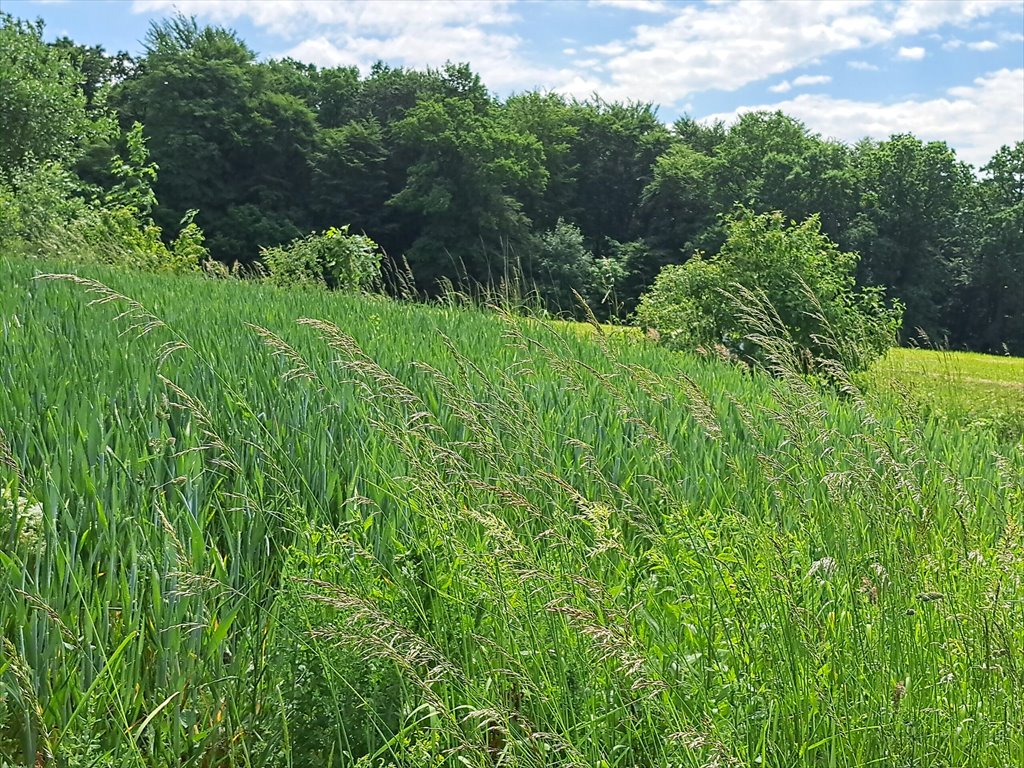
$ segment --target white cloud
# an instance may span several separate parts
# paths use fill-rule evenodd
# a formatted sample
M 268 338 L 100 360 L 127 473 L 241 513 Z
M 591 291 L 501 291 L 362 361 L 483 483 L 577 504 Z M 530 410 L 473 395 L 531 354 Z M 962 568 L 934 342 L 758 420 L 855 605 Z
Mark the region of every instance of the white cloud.
M 944 50 L 951 51 L 956 50 L 963 46 L 964 42 L 961 40 L 956 38 L 952 38 L 941 45 Z
M 841 51 L 862 50 L 876 45 L 895 43 L 899 37 L 924 34 L 946 25 L 965 26 L 1008 6 L 993 0 L 913 0 L 900 4 L 854 0 L 834 0 L 826 2 L 740 0 L 700 4 L 672 5 L 672 17 L 634 27 L 631 36 L 587 49 L 606 57 L 607 81 L 601 92 L 610 98 L 656 101 L 670 106 L 679 103 L 695 93 L 713 90 L 733 91 L 758 80 L 779 75 Z M 911 57 L 917 51 L 909 47 Z
M 784 73 L 835 51 L 853 49 L 887 40 L 892 36 L 881 19 L 863 11 L 864 5 L 852 2 L 808 3 L 767 3 L 744 0 L 740 2 L 676 6 L 676 13 L 662 24 L 636 26 L 631 39 L 617 41 L 593 52 L 608 56 L 609 82 L 603 92 L 611 98 L 627 98 L 674 103 L 685 100 L 690 94 L 713 89 L 732 91 L 768 76 Z
M 977 19 L 981 18 L 1001 9 L 1006 9 L 1009 4 L 1000 0 L 911 0 L 898 4 L 892 24 L 894 31 L 899 34 L 911 35 L 948 24 L 964 26 Z
M 910 60 L 920 60 L 924 58 L 926 54 L 925 48 L 918 46 L 913 47 L 900 47 L 897 54 L 899 58 Z
M 635 11 L 650 13 L 664 13 L 670 10 L 669 4 L 660 0 L 590 0 L 589 6 L 603 6 Z
M 575 48 L 567 48 L 563 49 L 562 53 L 567 56 L 572 56 L 576 55 L 577 51 Z
M 830 83 L 832 81 L 832 77 L 827 75 L 802 75 L 797 77 L 793 81 L 793 85 L 799 87 L 819 85 Z
M 850 68 L 861 71 L 878 71 L 879 67 L 866 61 L 858 60 L 848 61 L 846 65 Z
M 601 55 L 614 57 L 625 53 L 629 50 L 625 45 L 620 42 L 611 42 L 611 43 L 587 46 L 586 50 L 593 53 Z
M 557 63 L 527 50 L 524 27 L 515 25 L 525 4 L 516 0 L 387 0 L 133 0 L 135 12 L 164 13 L 175 9 L 215 23 L 249 22 L 280 43 L 276 53 L 320 64 L 352 64 L 364 69 L 377 60 L 411 67 L 438 66 L 447 61 L 468 61 L 491 88 L 501 91 L 539 86 L 572 95 L 597 91 L 607 99 L 652 101 L 673 109 L 695 94 L 712 90 L 731 91 L 767 78 L 779 80 L 793 70 L 815 66 L 831 55 L 883 45 L 896 46 L 902 37 L 925 35 L 942 27 L 972 25 L 1006 5 L 993 0 L 911 0 L 898 4 L 876 0 L 832 0 L 825 2 L 743 0 L 686 5 L 666 0 L 595 0 L 596 4 L 643 12 L 643 23 L 624 30 L 619 39 L 584 38 L 581 32 L 565 43 L 567 57 L 583 53 L 600 61 Z M 868 71 L 873 65 L 850 62 L 848 66 Z M 796 80 L 788 86 L 813 85 Z
M 976 42 L 968 43 L 967 48 L 975 51 L 986 52 L 998 49 L 998 44 L 990 40 L 984 40 Z
M 451 28 L 465 26 L 483 27 L 511 22 L 517 17 L 510 12 L 511 0 L 462 0 L 456 4 L 433 0 L 390 0 L 386 2 L 355 0 L 344 2 L 317 0 L 133 0 L 133 12 L 180 12 L 221 23 L 227 23 L 245 19 L 273 34 L 289 38 L 307 35 L 312 28 L 321 33 L 333 26 L 348 33 L 366 36 L 390 35 L 418 29 L 425 33 L 445 27 Z
M 944 140 L 956 149 L 960 158 L 980 168 L 1000 146 L 1024 140 L 1024 69 L 1002 69 L 975 79 L 971 85 L 949 88 L 943 97 L 925 100 L 908 100 L 889 104 L 838 98 L 820 94 L 802 94 L 778 103 L 741 107 L 733 112 L 709 115 L 701 119 L 707 122 L 721 119 L 729 123 L 744 112 L 759 110 L 780 110 L 804 122 L 813 130 L 827 136 L 852 143 L 867 136 L 881 140 L 894 133 L 911 132 L 925 140 Z
M 832 77 L 827 75 L 802 75 L 793 79 L 792 81 L 784 80 L 772 86 L 770 86 L 768 90 L 774 93 L 785 93 L 789 91 L 794 87 L 805 87 L 826 84 L 832 82 Z

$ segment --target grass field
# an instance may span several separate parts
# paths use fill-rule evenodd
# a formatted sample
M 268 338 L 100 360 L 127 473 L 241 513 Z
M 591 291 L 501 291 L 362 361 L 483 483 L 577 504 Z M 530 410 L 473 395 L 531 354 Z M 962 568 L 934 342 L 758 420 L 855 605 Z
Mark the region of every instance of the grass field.
M 881 399 L 819 395 L 795 378 L 774 379 L 620 339 L 602 340 L 512 317 L 254 285 L 83 269 L 101 284 L 32 279 L 40 265 L 0 257 L 0 764 L 94 766 L 848 766 L 1003 766 L 1024 764 L 1024 540 L 1024 456 L 997 430 L 954 430 Z
M 1024 358 L 925 349 L 894 349 L 876 365 L 869 380 L 873 385 L 904 390 L 910 397 L 939 416 L 949 416 L 962 423 L 991 427 L 1010 437 L 1024 437 Z
M 959 426 L 977 427 L 993 430 L 1011 442 L 1024 437 L 1024 358 L 955 351 L 913 348 L 894 348 L 866 374 L 858 377 L 860 384 L 876 393 L 893 393 L 913 407 L 924 416 L 933 416 Z M 610 336 L 642 341 L 642 333 L 635 326 L 602 326 L 602 332 Z M 555 321 L 557 326 L 587 337 L 595 333 L 594 326 L 588 323 Z

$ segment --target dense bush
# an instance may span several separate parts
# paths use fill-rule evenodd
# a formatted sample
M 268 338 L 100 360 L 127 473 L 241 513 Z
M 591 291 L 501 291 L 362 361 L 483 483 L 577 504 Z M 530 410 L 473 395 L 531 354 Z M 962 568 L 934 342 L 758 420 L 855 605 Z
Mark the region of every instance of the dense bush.
M 642 297 L 635 319 L 645 328 L 655 330 L 661 340 L 674 348 L 700 349 L 722 344 L 730 353 L 752 362 L 763 361 L 767 350 L 755 338 L 767 332 L 789 336 L 806 354 L 808 369 L 813 358 L 837 360 L 850 370 L 864 369 L 892 344 L 903 317 L 900 303 L 886 304 L 880 288 L 856 288 L 854 275 L 859 255 L 842 251 L 821 231 L 819 217 L 812 216 L 800 223 L 787 223 L 780 212 L 757 215 L 740 208 L 727 223 L 728 237 L 718 254 L 709 258 L 700 252 L 683 265 L 669 265 L 662 270 L 650 291 Z
M 578 293 L 593 309 L 603 316 L 607 316 L 617 303 L 616 290 L 625 276 L 622 259 L 617 256 L 597 257 L 586 246 L 584 237 L 579 227 L 560 218 L 554 227 L 539 237 L 534 260 L 535 278 L 550 310 L 557 312 L 573 312 L 579 308 L 574 292 Z
M 262 260 L 268 271 L 272 282 L 279 285 L 315 285 L 331 289 L 359 291 L 374 288 L 380 279 L 381 252 L 379 246 L 367 236 L 349 234 L 348 227 L 331 228 L 321 233 L 312 233 L 285 245 L 262 249 Z
M 194 221 L 197 211 L 189 211 L 182 220 L 180 232 L 169 244 L 164 241 L 164 232 L 150 217 L 157 202 L 151 186 L 156 179 L 156 166 L 150 162 L 141 124 L 136 123 L 124 137 L 125 157 L 115 153 L 111 163 L 110 175 L 120 181 L 104 193 L 88 186 L 58 162 L 52 161 L 13 171 L 6 182 L 0 178 L 0 246 L 7 250 L 31 254 L 59 253 L 68 258 L 103 262 L 135 269 L 177 273 L 198 271 L 201 262 L 208 258 L 204 233 Z

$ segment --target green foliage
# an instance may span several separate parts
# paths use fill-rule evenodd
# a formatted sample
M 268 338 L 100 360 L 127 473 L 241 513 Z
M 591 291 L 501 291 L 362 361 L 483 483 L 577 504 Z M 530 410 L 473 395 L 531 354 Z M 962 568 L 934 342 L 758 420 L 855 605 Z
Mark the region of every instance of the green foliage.
M 7 196 L 39 167 L 67 169 L 85 182 L 74 195 L 86 198 L 132 185 L 110 161 L 122 155 L 138 173 L 159 165 L 159 176 L 146 179 L 156 199 L 116 203 L 168 233 L 193 209 L 211 255 L 227 264 L 251 265 L 261 252 L 344 220 L 411 268 L 421 293 L 436 294 L 444 284 L 478 297 L 484 292 L 500 293 L 530 272 L 537 241 L 561 221 L 577 227 L 601 271 L 586 299 L 601 313 L 625 319 L 665 265 L 683 262 L 697 251 L 717 252 L 727 236 L 721 217 L 740 203 L 756 213 L 777 211 L 798 222 L 817 214 L 823 232 L 843 250 L 861 253 L 856 276 L 861 285 L 880 285 L 907 306 L 901 338 L 913 339 L 918 329 L 953 346 L 1018 351 L 1024 347 L 1019 234 L 1021 230 L 1013 150 L 1002 152 L 976 177 L 946 144 L 900 135 L 851 147 L 824 139 L 782 112 L 747 112 L 729 126 L 682 118 L 667 128 L 653 105 L 569 100 L 557 94 L 529 92 L 498 100 L 467 63 L 422 72 L 376 64 L 363 76 L 353 67 L 320 68 L 292 60 L 263 60 L 233 31 L 178 15 L 153 24 L 139 62 L 63 38 L 46 46 L 37 27 L 4 16 L 0 74 L 1 169 Z M 109 126 L 108 109 L 114 109 L 124 130 L 143 122 L 153 163 L 134 160 Z M 580 271 L 568 265 L 564 282 L 537 278 L 545 305 L 565 308 Z M 9 232 L 17 217 L 9 205 L 0 217 Z M 125 215 L 102 228 L 120 233 Z M 626 259 L 617 251 L 625 242 L 637 245 Z
M 626 270 L 623 260 L 616 254 L 596 258 L 587 247 L 582 233 L 578 227 L 559 219 L 553 229 L 541 235 L 536 246 L 533 261 L 533 276 L 550 311 L 580 316 L 582 311 L 578 296 L 597 314 L 606 318 L 617 309 L 617 290 L 625 278 Z
M 135 68 L 135 61 L 129 54 L 123 51 L 109 56 L 101 45 L 89 46 L 78 44 L 66 36 L 62 36 L 50 45 L 68 59 L 80 75 L 82 92 L 86 100 L 86 111 L 91 112 L 102 112 L 105 108 L 105 102 L 110 86 L 122 81 L 131 75 Z
M 586 248 L 583 236 L 578 227 L 559 219 L 553 229 L 540 235 L 535 257 L 534 275 L 543 287 L 542 292 L 551 310 L 573 313 L 578 309 L 573 290 L 584 296 L 588 294 L 594 268 L 593 254 Z
M 849 370 L 862 370 L 891 346 L 903 314 L 900 305 L 885 306 L 880 289 L 856 289 L 854 276 L 858 255 L 841 251 L 821 230 L 817 216 L 788 226 L 781 213 L 755 214 L 741 208 L 727 223 L 728 236 L 721 250 L 710 259 L 699 253 L 683 265 L 670 265 L 662 271 L 651 290 L 642 298 L 635 317 L 643 327 L 656 330 L 663 341 L 674 348 L 693 349 L 721 346 L 745 359 L 763 362 L 771 351 L 750 337 L 754 334 L 781 330 L 814 359 L 838 360 Z
M 801 377 L 775 378 L 591 330 L 586 337 L 534 320 L 321 291 L 286 291 L 263 282 L 215 281 L 79 265 L 84 283 L 33 279 L 41 271 L 66 271 L 66 265 L 0 258 L 0 485 L 36 509 L 45 548 L 0 546 L 0 761 L 10 765 L 191 766 L 324 766 L 492 768 L 496 765 L 664 768 L 737 764 L 775 768 L 869 765 L 1005 767 L 1024 750 L 1024 703 L 1018 649 L 1024 646 L 1024 627 L 1015 586 L 1022 578 L 1022 451 L 986 429 L 954 430 L 851 387 L 843 398 L 809 388 Z
M 263 262 L 269 273 L 270 280 L 277 285 L 309 285 L 348 291 L 365 291 L 378 287 L 380 279 L 381 253 L 378 245 L 367 236 L 349 234 L 348 225 L 341 228 L 331 228 L 321 233 L 314 233 L 295 240 L 288 244 L 264 249 L 261 254 Z
M 0 179 L 0 247 L 35 251 L 44 250 L 43 243 L 50 243 L 54 233 L 64 232 L 75 222 L 82 223 L 91 220 L 94 214 L 93 209 L 81 195 L 82 187 L 76 176 L 59 163 L 51 162 L 28 169 L 18 169 L 6 180 Z
M 0 159 L 0 180 L 34 165 L 55 162 L 67 164 L 77 158 L 87 135 L 96 127 L 85 111 L 86 100 L 80 88 L 81 75 L 62 52 L 45 44 L 42 39 L 43 31 L 41 23 L 33 24 L 16 19 L 8 14 L 0 13 Z
M 111 159 L 111 176 L 120 181 L 105 193 L 88 187 L 57 162 L 14 173 L 9 183 L 0 182 L 0 247 L 39 255 L 61 253 L 68 257 L 117 264 L 128 268 L 180 273 L 197 271 L 201 262 L 209 257 L 203 232 L 194 221 L 196 211 L 189 211 L 181 221 L 179 232 L 168 246 L 163 240 L 163 232 L 148 215 L 157 203 L 151 186 L 157 177 L 156 166 L 150 163 L 141 125 L 136 123 L 125 136 L 126 158 L 116 154 Z
M 542 164 L 543 152 L 537 139 L 514 125 L 495 105 L 476 79 L 474 84 L 466 84 L 469 72 L 451 68 L 440 81 L 440 86 L 459 95 L 421 99 L 393 129 L 398 142 L 412 158 L 405 185 L 388 203 L 392 206 L 422 220 L 420 234 L 407 253 L 415 275 L 425 288 L 433 288 L 446 250 L 449 260 L 461 266 L 458 283 L 495 283 L 503 265 L 494 264 L 490 254 L 501 249 L 501 243 L 523 244 L 530 229 L 517 198 L 524 191 L 543 189 L 548 177 Z
M 157 202 L 153 187 L 157 177 L 158 165 L 149 161 L 149 153 L 141 123 L 135 122 L 125 136 L 127 159 L 115 154 L 111 161 L 110 175 L 119 181 L 106 193 L 104 203 L 108 207 L 129 209 L 141 217 L 149 217 Z
M 1024 355 L 1024 254 L 1024 142 L 1017 142 L 1014 146 L 1003 146 L 983 169 L 985 175 L 980 186 L 978 202 L 982 211 L 977 260 L 972 269 L 971 290 L 967 296 L 965 325 L 973 331 L 980 347 L 996 353 Z
M 970 215 L 973 178 L 969 166 L 957 160 L 954 151 L 943 142 L 924 142 L 912 135 L 896 135 L 884 142 L 863 142 L 855 149 L 860 203 L 848 242 L 863 256 L 858 271 L 863 283 L 883 285 L 906 305 L 904 336 L 912 339 L 920 328 L 931 338 L 941 342 L 950 335 L 950 319 L 956 312 L 957 291 L 950 288 L 970 281 L 964 271 L 974 244 Z

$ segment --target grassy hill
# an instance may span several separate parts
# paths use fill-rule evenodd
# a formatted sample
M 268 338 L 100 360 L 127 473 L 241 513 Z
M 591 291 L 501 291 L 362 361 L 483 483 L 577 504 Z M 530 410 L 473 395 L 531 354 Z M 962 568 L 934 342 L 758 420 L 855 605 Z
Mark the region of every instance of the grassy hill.
M 218 281 L 81 270 L 99 283 L 33 279 L 38 264 L 0 259 L 0 764 L 8 764 L 200 766 L 645 766 L 1010 765 L 1024 761 L 1024 630 L 1021 453 L 993 429 L 955 430 L 870 395 L 838 398 L 806 387 L 616 338 L 606 340 L 493 314 Z

